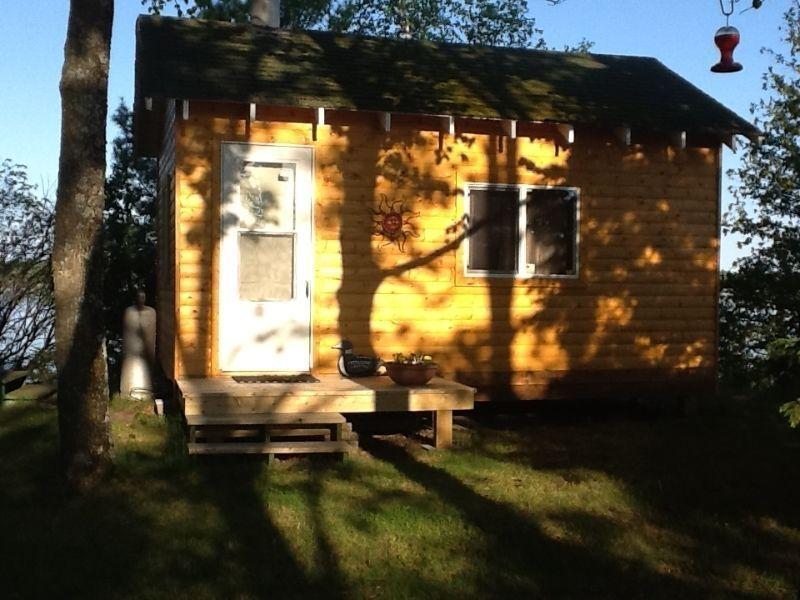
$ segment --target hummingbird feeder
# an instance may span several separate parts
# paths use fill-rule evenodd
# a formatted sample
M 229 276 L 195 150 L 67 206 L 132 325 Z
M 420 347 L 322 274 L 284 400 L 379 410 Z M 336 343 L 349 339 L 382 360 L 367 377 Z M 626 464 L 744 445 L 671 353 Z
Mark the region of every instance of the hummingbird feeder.
M 734 6 L 735 0 L 730 0 L 730 8 L 726 10 L 724 0 L 720 0 L 720 7 L 726 18 L 726 25 L 717 30 L 714 39 L 716 45 L 720 51 L 721 55 L 720 61 L 711 67 L 711 71 L 717 73 L 734 73 L 742 70 L 743 66 L 734 60 L 733 54 L 735 49 L 740 42 L 740 32 L 734 27 L 729 24 L 729 19 L 734 10 Z

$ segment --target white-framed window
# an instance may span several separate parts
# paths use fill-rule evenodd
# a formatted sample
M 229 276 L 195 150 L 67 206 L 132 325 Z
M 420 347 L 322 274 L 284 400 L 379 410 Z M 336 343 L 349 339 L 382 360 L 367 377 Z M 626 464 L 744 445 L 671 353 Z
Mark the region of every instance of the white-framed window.
M 505 277 L 528 278 L 532 277 L 573 278 L 578 277 L 578 259 L 580 194 L 578 188 L 570 187 L 470 183 L 465 188 L 465 208 L 470 230 L 466 240 L 464 252 L 465 274 L 469 277 Z

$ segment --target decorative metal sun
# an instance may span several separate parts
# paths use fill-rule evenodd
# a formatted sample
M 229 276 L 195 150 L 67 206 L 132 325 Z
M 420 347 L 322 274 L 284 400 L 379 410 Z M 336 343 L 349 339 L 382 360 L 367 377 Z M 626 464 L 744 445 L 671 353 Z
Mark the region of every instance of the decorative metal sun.
M 381 237 L 386 241 L 381 247 L 395 244 L 400 252 L 405 252 L 405 244 L 409 237 L 419 237 L 415 226 L 411 221 L 419 216 L 420 212 L 414 212 L 407 208 L 401 200 L 389 200 L 385 194 L 381 194 L 381 199 L 377 209 L 370 209 L 373 220 L 373 235 Z

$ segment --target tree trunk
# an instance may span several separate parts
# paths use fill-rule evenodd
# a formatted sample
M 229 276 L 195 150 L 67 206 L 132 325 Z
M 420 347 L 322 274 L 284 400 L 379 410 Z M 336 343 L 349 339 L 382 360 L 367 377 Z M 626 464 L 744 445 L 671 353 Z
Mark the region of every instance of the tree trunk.
M 64 62 L 60 87 L 62 103 L 62 125 L 53 255 L 52 259 L 56 318 L 56 361 L 58 372 L 58 393 L 60 444 L 63 469 L 69 486 L 76 491 L 88 491 L 101 479 L 111 464 L 111 445 L 108 418 L 108 388 L 102 300 L 103 278 L 102 229 L 106 159 L 107 90 L 114 0 L 71 0 Z

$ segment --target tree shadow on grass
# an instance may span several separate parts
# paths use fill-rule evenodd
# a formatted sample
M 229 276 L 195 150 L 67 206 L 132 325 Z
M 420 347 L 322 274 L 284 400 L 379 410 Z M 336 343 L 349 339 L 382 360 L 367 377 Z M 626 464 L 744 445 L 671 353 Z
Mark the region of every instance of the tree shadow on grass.
M 323 574 L 313 578 L 297 560 L 296 553 L 272 515 L 267 492 L 272 486 L 273 472 L 262 455 L 206 456 L 188 456 L 182 418 L 179 414 L 167 421 L 167 434 L 164 441 L 165 456 L 173 456 L 177 470 L 179 488 L 196 504 L 205 504 L 218 518 L 216 531 L 209 536 L 217 541 L 214 550 L 214 565 L 209 574 L 195 572 L 194 577 L 205 578 L 211 588 L 228 597 L 256 598 L 279 597 L 285 598 L 340 597 L 339 574 L 331 545 L 326 538 L 322 516 L 319 512 L 319 496 L 322 492 L 319 478 L 312 476 L 304 491 L 311 509 L 311 526 L 319 543 L 315 557 Z M 190 555 L 183 565 L 184 576 L 191 578 L 199 557 Z
M 689 583 L 652 570 L 644 562 L 624 561 L 606 552 L 615 529 L 587 513 L 573 514 L 565 512 L 561 517 L 577 528 L 591 528 L 595 535 L 608 537 L 604 543 L 591 547 L 556 539 L 547 535 L 531 516 L 504 503 L 487 498 L 448 472 L 420 461 L 405 449 L 377 439 L 363 441 L 363 447 L 375 458 L 391 464 L 401 473 L 456 509 L 464 519 L 483 534 L 475 548 L 476 578 L 475 587 L 480 597 L 562 597 L 567 596 L 596 597 L 624 596 L 629 597 L 682 597 L 702 595 L 705 591 Z
M 800 490 L 794 478 L 785 475 L 793 470 L 794 458 L 789 450 L 791 433 L 760 415 L 705 415 L 693 418 L 659 417 L 636 410 L 608 415 L 561 411 L 545 416 L 540 412 L 513 415 L 500 429 L 474 428 L 470 440 L 459 451 L 478 454 L 488 460 L 518 466 L 561 478 L 567 483 L 609 479 L 623 492 L 646 525 L 673 540 L 668 546 L 679 549 L 679 561 L 695 577 L 702 576 L 709 594 L 735 595 L 734 586 L 744 588 L 751 584 L 741 574 L 748 570 L 761 574 L 762 583 L 771 579 L 779 589 L 786 582 L 797 584 L 800 548 L 795 532 L 800 528 L 797 507 L 800 502 Z M 585 528 L 589 540 L 597 540 L 597 533 Z
M 51 597 L 102 597 L 120 593 L 135 584 L 132 580 L 141 556 L 149 545 L 150 522 L 131 503 L 130 498 L 103 487 L 95 495 L 84 497 L 69 497 L 60 476 L 56 414 L 54 410 L 32 404 L 28 406 L 3 408 L 0 417 L 0 516 L 0 593 L 6 598 Z
M 321 501 L 324 492 L 323 487 L 323 466 L 311 463 L 309 479 L 304 488 L 309 508 L 311 528 L 316 533 L 314 559 L 320 571 L 319 582 L 319 587 L 323 590 L 327 597 L 334 598 L 344 597 L 346 586 L 333 543 L 328 534 Z
M 57 433 L 54 409 L 44 409 L 32 404 L 28 406 L 10 407 L 3 405 L 0 414 L 0 478 L 3 483 L 0 487 L 0 505 L 5 506 L 27 502 L 31 494 L 38 494 L 49 482 L 60 481 L 59 459 L 56 447 Z M 26 475 L 22 481 L 13 476 L 20 472 Z
M 257 490 L 262 484 L 267 486 L 263 459 L 239 456 L 196 459 L 197 469 L 203 480 L 202 484 L 224 521 L 229 537 L 228 541 L 221 551 L 226 554 L 231 564 L 237 565 L 238 577 L 245 587 L 236 592 L 254 597 L 267 597 L 279 589 L 290 595 L 305 596 L 320 591 L 308 580 L 278 528 L 271 519 L 264 499 Z M 287 591 L 287 582 L 292 584 L 292 592 Z
M 800 494 L 800 488 L 782 476 L 792 469 L 794 460 L 790 451 L 792 432 L 761 415 L 706 415 L 689 418 L 648 414 L 635 407 L 627 411 L 587 414 L 584 410 L 562 411 L 551 414 L 519 414 L 501 423 L 498 429 L 492 430 L 484 426 L 472 436 L 469 450 L 506 462 L 510 461 L 539 470 L 565 469 L 604 472 L 625 482 L 647 497 L 648 502 L 665 511 L 702 510 L 732 517 L 767 514 L 783 519 L 790 526 L 800 528 L 800 517 L 796 509 Z M 506 444 L 492 443 L 505 438 Z
M 314 560 L 321 564 L 316 577 L 297 561 L 297 553 L 273 518 L 266 492 L 270 487 L 270 471 L 259 456 L 209 460 L 185 456 L 185 441 L 178 419 L 171 415 L 166 423 L 138 412 L 114 423 L 117 442 L 116 472 L 93 494 L 82 497 L 68 497 L 59 482 L 56 415 L 54 410 L 5 408 L 0 413 L 0 596 L 7 598 L 48 597 L 108 598 L 151 597 L 305 598 L 342 596 L 342 586 L 330 541 L 326 537 L 318 500 L 323 486 L 313 475 L 303 494 L 311 509 L 311 532 L 319 540 Z

